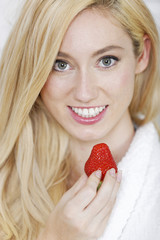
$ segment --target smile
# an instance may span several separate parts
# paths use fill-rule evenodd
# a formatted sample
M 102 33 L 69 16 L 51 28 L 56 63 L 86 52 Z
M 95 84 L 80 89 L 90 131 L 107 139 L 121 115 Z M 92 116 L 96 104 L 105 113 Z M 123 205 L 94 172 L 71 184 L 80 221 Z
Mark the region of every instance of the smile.
M 87 125 L 91 125 L 97 123 L 102 120 L 105 115 L 106 111 L 108 107 L 108 105 L 103 105 L 105 106 L 93 107 L 86 107 L 88 108 L 82 107 L 73 107 L 69 106 L 70 113 L 73 119 L 80 124 Z
M 91 118 L 96 116 L 100 114 L 106 107 L 107 106 L 102 106 L 104 107 L 98 107 L 92 108 L 94 107 L 90 108 L 83 108 L 71 107 L 72 111 L 74 112 L 79 116 L 86 118 Z

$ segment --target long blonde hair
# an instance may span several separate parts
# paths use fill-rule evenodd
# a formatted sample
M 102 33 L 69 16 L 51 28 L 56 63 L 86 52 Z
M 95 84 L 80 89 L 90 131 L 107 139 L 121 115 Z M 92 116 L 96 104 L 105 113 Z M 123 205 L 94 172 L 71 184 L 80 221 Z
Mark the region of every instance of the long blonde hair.
M 0 68 L 0 81 L 1 85 L 0 92 L 0 177 L 1 181 L 0 188 L 0 234 L 1 239 L 16 239 L 25 240 L 36 239 L 40 228 L 44 225 L 49 214 L 53 210 L 55 205 L 66 190 L 65 180 L 69 173 L 70 167 L 67 159 L 69 154 L 68 147 L 69 136 L 55 120 L 51 116 L 45 107 L 40 97 L 41 90 L 51 70 L 65 33 L 68 29 L 69 25 L 79 12 L 87 8 L 98 8 L 104 11 L 108 8 L 116 19 L 117 18 L 133 40 L 133 44 L 136 56 L 140 55 L 143 49 L 143 35 L 147 33 L 151 40 L 152 48 L 150 62 L 149 66 L 144 73 L 136 76 L 135 85 L 135 93 L 130 108 L 130 112 L 133 119 L 137 124 L 141 125 L 154 119 L 157 113 L 159 96 L 158 91 L 160 86 L 159 75 L 159 44 L 158 33 L 151 15 L 141 0 L 73 0 L 27 0 L 8 40 L 2 57 Z M 139 113 L 146 115 L 143 119 L 139 118 Z

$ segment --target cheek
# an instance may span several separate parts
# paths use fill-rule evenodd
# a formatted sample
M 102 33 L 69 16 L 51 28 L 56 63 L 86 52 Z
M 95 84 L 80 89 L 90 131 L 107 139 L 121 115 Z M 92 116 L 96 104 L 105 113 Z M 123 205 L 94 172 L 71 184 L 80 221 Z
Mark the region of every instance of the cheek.
M 42 98 L 47 98 L 52 101 L 52 100 L 56 101 L 54 100 L 58 100 L 63 99 L 66 94 L 68 90 L 68 87 L 66 83 L 63 82 L 65 81 L 61 81 L 58 79 L 54 78 L 51 76 L 49 76 L 43 88 L 42 89 L 41 94 Z M 63 85 L 65 84 L 66 86 Z
M 121 75 L 120 77 L 120 81 L 119 88 L 123 91 L 129 94 L 130 92 L 132 93 L 134 89 L 134 78 L 135 80 L 134 74 L 131 74 L 131 72 L 126 72 L 126 73 Z
M 120 74 L 118 74 L 117 84 L 114 89 L 115 89 L 117 97 L 119 94 L 123 97 L 132 95 L 130 96 L 132 97 L 134 89 L 134 78 L 135 80 L 134 74 L 133 74 L 129 71 L 125 72 L 124 74 L 124 72 Z

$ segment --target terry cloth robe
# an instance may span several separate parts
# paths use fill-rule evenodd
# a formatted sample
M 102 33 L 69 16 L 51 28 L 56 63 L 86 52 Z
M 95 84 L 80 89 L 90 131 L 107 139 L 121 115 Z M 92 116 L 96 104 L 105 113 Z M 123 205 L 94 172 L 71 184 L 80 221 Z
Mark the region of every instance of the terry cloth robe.
M 103 236 L 98 240 L 160 240 L 160 144 L 158 135 L 154 126 L 151 122 L 147 124 L 138 128 L 136 132 L 132 142 L 126 154 L 118 165 L 118 169 L 122 171 L 122 180 L 115 205 Z

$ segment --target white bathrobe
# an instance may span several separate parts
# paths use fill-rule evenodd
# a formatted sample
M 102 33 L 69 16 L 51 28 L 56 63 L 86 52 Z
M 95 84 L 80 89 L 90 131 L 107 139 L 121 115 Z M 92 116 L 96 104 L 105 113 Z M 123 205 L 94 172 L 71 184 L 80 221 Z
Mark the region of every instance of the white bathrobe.
M 127 153 L 118 165 L 118 169 L 122 169 L 122 180 L 118 195 L 117 200 L 112 213 L 108 224 L 106 230 L 104 234 L 99 240 L 160 240 L 160 144 L 158 135 L 154 126 L 152 123 L 149 123 L 144 126 L 137 129 L 136 133 Z

